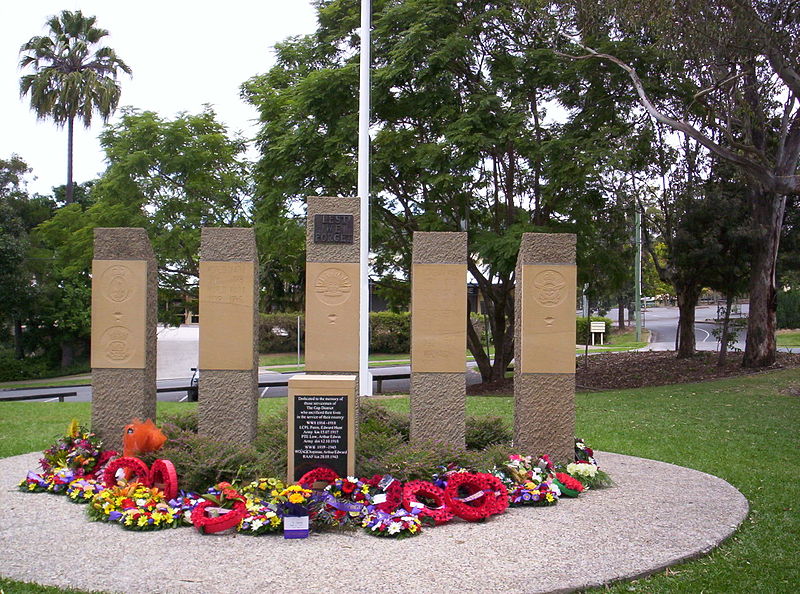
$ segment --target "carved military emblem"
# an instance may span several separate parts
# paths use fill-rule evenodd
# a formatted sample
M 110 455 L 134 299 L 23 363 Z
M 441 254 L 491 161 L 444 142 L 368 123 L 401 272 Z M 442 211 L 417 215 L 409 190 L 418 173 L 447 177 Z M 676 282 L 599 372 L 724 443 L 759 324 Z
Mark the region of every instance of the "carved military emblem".
M 558 305 L 565 299 L 567 284 L 562 274 L 554 270 L 545 270 L 536 275 L 534 279 L 534 293 L 536 301 L 540 304 L 547 307 L 553 307 Z
M 330 306 L 340 305 L 345 302 L 350 298 L 352 290 L 352 284 L 348 275 L 340 269 L 334 268 L 327 268 L 320 273 L 316 280 L 314 287 L 315 292 L 319 300 L 323 303 Z
M 112 302 L 119 303 L 126 301 L 130 296 L 133 291 L 132 274 L 131 270 L 127 267 L 122 265 L 115 265 L 107 269 L 102 276 L 101 283 L 103 295 Z
M 130 343 L 130 331 L 126 328 L 122 326 L 115 326 L 107 329 L 103 334 L 101 338 L 101 350 L 109 361 L 117 363 L 123 363 L 131 357 L 132 351 Z

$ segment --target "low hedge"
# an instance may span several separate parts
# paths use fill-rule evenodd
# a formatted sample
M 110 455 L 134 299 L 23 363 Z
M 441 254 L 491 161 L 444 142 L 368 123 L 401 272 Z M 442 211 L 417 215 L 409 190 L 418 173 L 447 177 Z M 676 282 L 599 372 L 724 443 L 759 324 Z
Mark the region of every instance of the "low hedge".
M 410 349 L 410 315 L 407 311 L 402 313 L 384 312 L 371 312 L 370 317 L 370 351 L 378 353 L 408 353 Z M 297 318 L 300 317 L 301 349 L 305 338 L 305 322 L 303 314 L 293 313 L 276 313 L 272 314 L 261 314 L 259 332 L 259 353 L 277 353 L 294 352 L 297 347 Z
M 576 344 L 584 344 L 591 343 L 591 337 L 588 336 L 589 325 L 589 321 L 594 322 L 605 322 L 605 340 L 607 340 L 610 335 L 613 323 L 611 319 L 599 316 L 590 316 L 589 320 L 585 317 L 580 317 L 576 318 Z

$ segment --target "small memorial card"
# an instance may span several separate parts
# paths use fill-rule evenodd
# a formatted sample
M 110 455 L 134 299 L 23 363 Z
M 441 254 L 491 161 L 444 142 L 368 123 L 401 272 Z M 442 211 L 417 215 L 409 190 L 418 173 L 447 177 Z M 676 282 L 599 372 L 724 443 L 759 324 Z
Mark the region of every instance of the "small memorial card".
M 309 516 L 284 516 L 284 539 L 290 539 L 307 538 L 309 535 Z

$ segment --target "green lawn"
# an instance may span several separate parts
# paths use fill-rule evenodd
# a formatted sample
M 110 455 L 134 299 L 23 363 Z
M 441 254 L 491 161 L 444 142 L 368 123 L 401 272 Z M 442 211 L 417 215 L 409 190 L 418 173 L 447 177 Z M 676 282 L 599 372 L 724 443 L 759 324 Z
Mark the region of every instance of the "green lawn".
M 784 346 L 791 347 L 793 346 L 800 347 L 800 331 L 779 331 L 776 336 L 778 346 Z
M 736 486 L 750 501 L 752 513 L 734 537 L 706 557 L 670 569 L 654 577 L 612 586 L 611 591 L 672 592 L 794 592 L 800 582 L 800 512 L 800 483 L 797 479 L 797 445 L 800 438 L 800 370 L 792 369 L 727 380 L 644 389 L 581 394 L 577 396 L 577 433 L 595 448 L 666 461 L 714 474 Z M 39 450 L 49 445 L 73 415 L 86 424 L 90 414 L 88 403 L 0 403 L 0 457 Z M 510 421 L 514 402 L 511 396 L 467 398 L 468 414 L 499 415 Z M 407 412 L 408 398 L 376 398 L 389 408 Z M 266 415 L 285 405 L 284 399 L 260 400 L 260 414 Z M 4 592 L 51 592 L 57 590 L 28 590 L 18 582 L 0 580 Z M 159 414 L 195 406 L 187 403 L 159 403 Z

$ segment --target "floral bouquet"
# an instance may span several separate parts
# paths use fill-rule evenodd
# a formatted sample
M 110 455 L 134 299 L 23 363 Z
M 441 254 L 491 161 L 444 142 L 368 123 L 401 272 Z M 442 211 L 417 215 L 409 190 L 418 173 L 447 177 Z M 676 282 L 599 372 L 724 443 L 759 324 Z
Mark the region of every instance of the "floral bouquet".
M 275 478 L 259 478 L 241 489 L 244 496 L 245 494 L 247 514 L 237 526 L 237 532 L 248 535 L 259 535 L 280 530 L 282 526 L 282 517 L 278 512 L 279 504 L 276 500 L 285 488 L 283 482 Z
M 323 492 L 313 497 L 315 503 L 313 517 L 314 522 L 318 527 L 339 528 L 355 528 L 361 525 L 366 515 L 371 510 L 372 498 L 369 483 L 353 477 L 337 477 Z
M 48 492 L 58 494 L 65 494 L 68 486 L 76 477 L 75 471 L 70 468 L 59 468 L 57 469 L 39 474 L 29 471 L 24 479 L 18 483 L 18 488 L 23 491 L 28 492 Z
M 409 512 L 404 509 L 400 509 L 392 513 L 388 513 L 380 511 L 375 511 L 365 516 L 362 522 L 362 526 L 368 534 L 376 536 L 397 538 L 398 539 L 414 536 L 420 533 L 422 529 L 422 524 L 420 519 L 416 510 Z
M 80 503 L 89 503 L 99 492 L 103 490 L 103 486 L 94 479 L 86 478 L 78 478 L 69 483 L 66 492 L 68 498 L 71 502 Z
M 249 501 L 266 503 L 273 502 L 276 497 L 285 489 L 284 483 L 278 478 L 258 478 L 242 488 L 241 492 Z
M 550 463 L 549 459 L 546 455 L 541 457 L 534 463 L 531 456 L 524 456 L 511 454 L 501 471 L 510 478 L 512 483 L 517 485 L 531 482 L 538 484 L 544 481 L 548 478 L 548 473 L 552 467 Z
M 433 484 L 441 489 L 445 489 L 450 478 L 455 474 L 468 472 L 468 469 L 462 467 L 454 463 L 452 463 L 446 466 L 439 466 L 440 472 L 433 475 L 432 480 Z
M 207 493 L 201 496 L 206 500 L 196 505 L 192 511 L 191 516 L 192 523 L 199 532 L 205 534 L 211 534 L 234 528 L 247 516 L 246 498 L 235 489 L 227 482 L 221 482 L 213 487 L 209 488 Z
M 305 516 L 309 515 L 309 507 L 313 501 L 313 491 L 298 484 L 294 484 L 287 487 L 280 491 L 274 500 L 282 516 Z
M 46 475 L 39 474 L 32 471 L 29 471 L 24 479 L 21 480 L 18 484 L 18 489 L 25 492 L 47 492 L 49 485 Z
M 614 484 L 611 478 L 605 471 L 601 470 L 594 456 L 593 450 L 587 446 L 583 440 L 575 438 L 575 463 L 567 464 L 566 471 L 567 473 L 581 482 L 586 489 L 608 487 Z
M 91 519 L 118 523 L 125 529 L 142 531 L 169 528 L 175 528 L 181 525 L 181 514 L 180 509 L 173 507 L 167 502 L 163 492 L 156 488 L 143 485 L 139 483 L 132 483 L 124 486 L 114 486 L 101 490 L 94 496 L 89 505 L 88 514 Z
M 531 481 L 517 486 L 509 493 L 510 503 L 513 506 L 537 506 L 542 507 L 556 504 L 561 494 L 559 488 L 556 484 L 546 481 L 537 484 Z
M 49 448 L 44 451 L 39 463 L 45 473 L 52 472 L 61 468 L 69 468 L 75 471 L 76 476 L 89 476 L 93 478 L 104 463 L 117 453 L 112 451 L 103 451 L 101 439 L 80 425 L 74 419 L 70 424 L 65 435 L 61 437 Z
M 578 497 L 579 494 L 584 491 L 584 485 L 578 480 L 566 473 L 558 472 L 553 482 L 558 486 L 562 496 L 573 498 Z
M 182 525 L 190 526 L 192 525 L 191 516 L 192 512 L 196 506 L 204 500 L 201 495 L 193 492 L 188 492 L 180 491 L 177 496 L 168 502 L 170 506 L 179 512 Z

